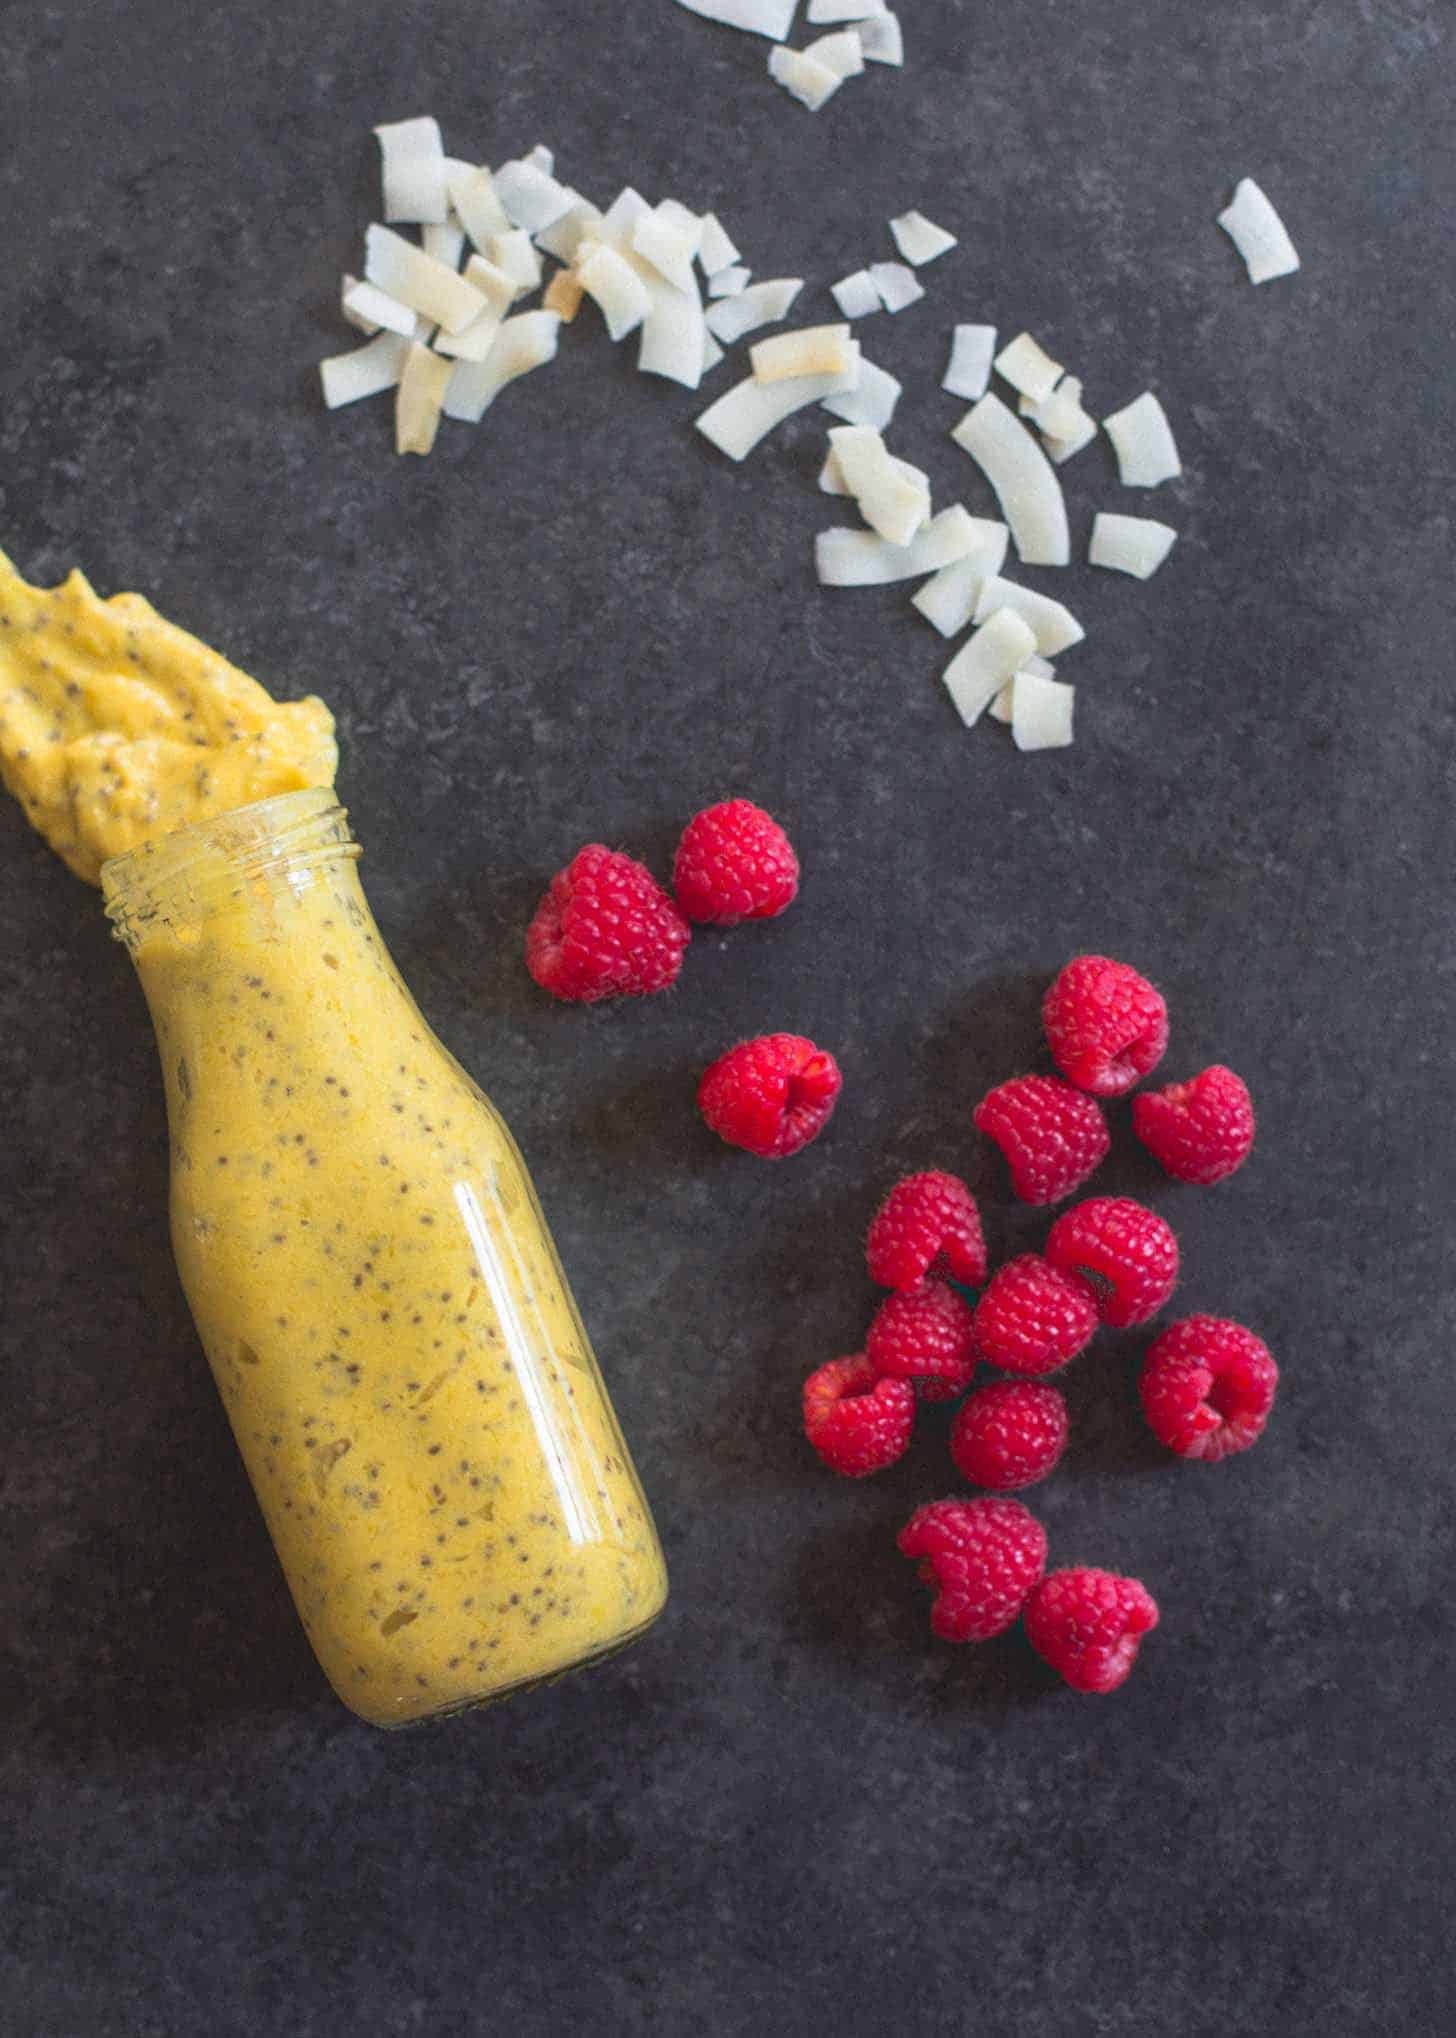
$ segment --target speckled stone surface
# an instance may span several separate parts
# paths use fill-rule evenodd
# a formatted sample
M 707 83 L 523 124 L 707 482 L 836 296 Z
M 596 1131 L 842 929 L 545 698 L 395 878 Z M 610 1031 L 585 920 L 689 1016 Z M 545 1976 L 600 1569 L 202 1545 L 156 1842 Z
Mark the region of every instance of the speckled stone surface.
M 35 579 L 82 564 L 104 591 L 135 587 L 281 691 L 320 690 L 336 708 L 370 896 L 426 1012 L 502 1105 L 530 1157 L 662 1523 L 676 1595 L 654 1635 L 614 1663 L 498 1711 L 394 1738 L 357 1725 L 324 1690 L 291 1610 L 174 1280 L 165 1228 L 166 1135 L 145 1008 L 92 897 L 0 808 L 0 1434 L 0 2027 L 19 2038 L 772 2033 L 1430 2034 L 1451 2029 L 1452 926 L 1451 439 L 1453 21 L 1439 0 L 906 5 L 907 69 L 871 71 L 813 119 L 768 85 L 765 48 L 671 6 L 74 0 L 9 8 L 1 46 L 0 541 Z M 584 316 L 557 361 L 420 463 L 393 459 L 387 402 L 324 416 L 313 364 L 348 341 L 331 306 L 376 201 L 371 121 L 428 110 L 458 152 L 499 159 L 544 138 L 586 192 L 635 185 L 720 210 L 757 274 L 805 273 L 804 314 L 832 317 L 827 282 L 891 250 L 882 222 L 914 204 L 961 235 L 916 308 L 861 335 L 907 387 L 892 443 L 977 512 L 990 509 L 937 385 L 955 319 L 1031 328 L 1080 372 L 1099 412 L 1160 390 L 1187 472 L 1149 500 L 1120 490 L 1105 446 L 1065 469 L 1078 547 L 1098 506 L 1164 516 L 1183 534 L 1160 578 L 1029 573 L 1084 616 L 1076 749 L 1022 760 L 997 728 L 961 733 L 936 678 L 945 653 L 897 589 L 824 595 L 810 574 L 822 419 L 803 417 L 739 470 L 695 441 L 689 393 L 639 377 Z M 1041 1238 L 968 1127 L 976 1096 L 1035 1059 L 1040 985 L 1079 948 L 1126 953 L 1168 989 L 1174 1075 L 1226 1058 L 1251 1080 L 1262 1114 L 1257 1160 L 1217 1193 L 1165 1186 L 1119 1126 L 1109 1183 L 1155 1197 L 1183 1237 L 1186 1303 L 1251 1321 L 1286 1369 L 1278 1417 L 1257 1452 L 1212 1471 L 1165 1461 L 1143 1432 L 1130 1388 L 1138 1339 L 1110 1336 L 1073 1371 L 1071 1458 L 1035 1501 L 1058 1559 L 1135 1571 L 1164 1609 L 1132 1683 L 1105 1702 L 1064 1693 L 1014 1636 L 976 1651 L 937 1646 L 893 1532 L 915 1502 L 954 1488 L 936 1416 L 900 1468 L 862 1486 L 821 1475 L 795 1431 L 801 1375 L 858 1342 L 870 1305 L 858 1236 L 897 1171 L 940 1162 L 969 1172 L 998 1252 Z M 583 838 L 627 844 L 663 866 L 683 818 L 729 789 L 754 794 L 789 822 L 807 872 L 800 906 L 775 926 L 697 939 L 677 994 L 628 1010 L 553 1009 L 523 975 L 520 930 L 542 884 Z M 776 1169 L 717 1148 L 693 1115 L 694 1071 L 736 1036 L 771 1027 L 809 1031 L 843 1060 L 844 1104 L 820 1146 Z M 1212 217 L 1246 172 L 1284 209 L 1304 273 L 1254 291 Z

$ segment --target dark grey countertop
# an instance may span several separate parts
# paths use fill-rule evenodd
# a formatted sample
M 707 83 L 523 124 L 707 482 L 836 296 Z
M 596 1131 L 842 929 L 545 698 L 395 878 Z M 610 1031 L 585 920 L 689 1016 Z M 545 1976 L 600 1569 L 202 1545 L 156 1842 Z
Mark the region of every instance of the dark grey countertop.
M 378 916 L 428 1014 L 505 1110 L 530 1158 L 664 1530 L 675 1597 L 651 1638 L 608 1666 L 496 1711 L 394 1738 L 356 1724 L 323 1688 L 288 1601 L 175 1282 L 165 1227 L 166 1134 L 146 1011 L 95 902 L 0 804 L 0 1186 L 0 1648 L 0 2027 L 20 2038 L 622 2033 L 1433 2033 L 1451 2028 L 1451 868 L 1452 17 L 1436 0 L 904 5 L 908 67 L 874 71 L 813 119 L 767 84 L 764 46 L 653 0 L 629 8 L 74 0 L 8 10 L 0 62 L 3 201 L 0 541 L 34 579 L 82 564 L 103 591 L 134 587 L 283 693 L 317 688 L 339 713 L 347 797 Z M 387 402 L 324 416 L 314 362 L 347 342 L 330 307 L 377 201 L 372 121 L 429 110 L 458 152 L 498 159 L 546 139 L 571 182 L 718 207 L 759 275 L 805 273 L 819 285 L 891 253 L 881 222 L 915 204 L 962 236 L 912 311 L 865 324 L 866 347 L 907 382 L 894 446 L 985 512 L 938 379 L 955 319 L 1030 327 L 1083 374 L 1097 410 L 1162 391 L 1187 473 L 1149 500 L 1120 491 L 1105 446 L 1066 469 L 1078 542 L 1098 505 L 1167 516 L 1183 535 L 1159 578 L 1030 573 L 1085 617 L 1075 749 L 1023 760 L 998 729 L 961 733 L 936 678 L 945 652 L 896 591 L 821 594 L 810 572 L 821 420 L 801 418 L 740 471 L 702 448 L 688 393 L 638 376 L 583 318 L 555 364 L 421 462 L 393 459 Z M 1145 1577 L 1164 1613 L 1130 1685 L 1105 1702 L 1063 1692 L 1014 1635 L 978 1651 L 937 1646 L 893 1533 L 915 1502 L 954 1487 L 934 1418 L 902 1467 L 860 1486 L 821 1474 L 796 1431 L 801 1376 L 859 1341 L 870 1304 L 859 1234 L 897 1172 L 938 1162 L 970 1172 L 998 1252 L 1041 1238 L 969 1130 L 974 1100 L 1034 1057 L 1039 987 L 1069 953 L 1126 953 L 1169 992 L 1174 1075 L 1226 1058 L 1249 1077 L 1262 1114 L 1256 1161 L 1216 1193 L 1165 1185 L 1122 1131 L 1109 1183 L 1154 1196 L 1183 1237 L 1183 1303 L 1251 1321 L 1285 1368 L 1278 1417 L 1258 1450 L 1213 1471 L 1165 1460 L 1143 1435 L 1131 1387 L 1138 1338 L 1109 1336 L 1073 1370 L 1074 1450 L 1034 1500 L 1059 1561 L 1095 1561 Z M 548 875 L 593 836 L 664 862 L 686 815 L 729 790 L 755 795 L 788 822 L 806 866 L 802 903 L 772 927 L 697 939 L 677 993 L 624 1010 L 553 1008 L 520 966 L 521 929 Z M 843 1106 L 820 1146 L 776 1170 L 718 1148 L 693 1114 L 694 1072 L 736 1036 L 779 1027 L 810 1032 L 843 1060 Z M 1249 172 L 1283 209 L 1306 265 L 1294 281 L 1252 289 L 1212 217 Z

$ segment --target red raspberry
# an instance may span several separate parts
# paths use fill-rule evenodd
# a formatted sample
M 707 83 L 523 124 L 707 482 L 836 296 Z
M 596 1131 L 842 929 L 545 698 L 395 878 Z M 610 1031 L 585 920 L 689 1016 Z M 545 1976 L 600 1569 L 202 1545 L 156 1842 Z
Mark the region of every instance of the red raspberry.
M 1157 1065 L 1166 1048 L 1168 1035 L 1166 1005 L 1158 991 L 1132 967 L 1101 956 L 1083 955 L 1070 961 L 1054 980 L 1043 1000 L 1043 1025 L 1054 1060 L 1066 1076 L 1079 1087 L 1103 1098 L 1125 1094 Z
M 1250 1095 L 1241 1077 L 1223 1065 L 1212 1065 L 1187 1083 L 1140 1095 L 1132 1102 L 1133 1131 L 1170 1175 L 1181 1181 L 1206 1185 L 1215 1183 L 1236 1171 L 1247 1158 L 1255 1138 L 1255 1121 Z
M 898 1548 L 907 1557 L 920 1559 L 919 1577 L 939 1590 L 931 1612 L 931 1628 L 943 1641 L 958 1642 L 986 1641 L 1011 1626 L 1046 1567 L 1047 1538 L 1043 1527 L 1020 1502 L 1002 1499 L 944 1500 L 921 1506 L 898 1535 Z
M 765 811 L 747 800 L 735 799 L 711 806 L 697 814 L 686 827 L 676 853 L 673 882 L 680 908 L 691 920 L 730 927 L 746 919 L 764 919 L 780 915 L 793 902 L 798 890 L 799 862 L 783 830 Z
M 1092 1100 L 1056 1077 L 1029 1075 L 1003 1083 L 988 1093 L 974 1111 L 974 1124 L 1000 1147 L 1010 1167 L 1014 1194 L 1030 1204 L 1049 1204 L 1069 1196 L 1093 1174 L 1109 1150 L 1110 1137 L 1100 1109 Z
M 525 941 L 528 972 L 543 989 L 564 1000 L 591 1002 L 616 994 L 643 995 L 666 988 L 676 980 L 691 930 L 671 900 L 641 862 L 598 844 L 589 844 L 553 879 L 530 924 Z
M 1146 1419 L 1158 1440 L 1182 1457 L 1213 1463 L 1249 1448 L 1261 1436 L 1273 1407 L 1278 1383 L 1278 1366 L 1262 1341 L 1238 1323 L 1205 1315 L 1196 1315 L 1169 1326 L 1149 1347 L 1138 1387 Z
M 968 1385 L 977 1365 L 973 1312 L 968 1302 L 942 1282 L 931 1279 L 914 1288 L 889 1295 L 876 1312 L 866 1337 L 865 1352 L 879 1375 L 935 1383 L 935 1391 L 927 1391 L 925 1399 L 950 1398 Z
M 742 1042 L 718 1059 L 703 1073 L 698 1092 L 699 1108 L 708 1125 L 727 1143 L 770 1160 L 793 1155 L 817 1137 L 831 1117 L 843 1080 L 834 1057 L 805 1038 L 784 1032 Z
M 806 1438 L 823 1461 L 833 1470 L 847 1477 L 863 1477 L 884 1469 L 903 1455 L 911 1439 L 915 1407 L 915 1391 L 907 1381 L 879 1377 L 863 1353 L 822 1364 L 806 1381 L 803 1392 L 803 1421 Z
M 1027 1638 L 1037 1653 L 1076 1690 L 1092 1693 L 1108 1693 L 1126 1681 L 1136 1659 L 1141 1637 L 1158 1625 L 1158 1605 L 1139 1581 L 1093 1568 L 1067 1568 L 1049 1573 L 1031 1594 L 1024 1609 Z
M 1147 1321 L 1163 1307 L 1175 1288 L 1179 1270 L 1179 1251 L 1173 1231 L 1159 1215 L 1130 1198 L 1102 1197 L 1080 1202 L 1056 1220 L 1046 1241 L 1045 1256 L 1063 1273 L 1081 1277 L 1094 1289 L 1102 1322 L 1122 1328 Z
M 977 1205 L 966 1185 L 957 1176 L 941 1171 L 925 1171 L 905 1177 L 890 1190 L 870 1226 L 865 1252 L 871 1280 L 898 1290 L 913 1288 L 930 1273 L 942 1274 L 978 1288 L 987 1272 L 987 1256 Z
M 1031 1252 L 1006 1263 L 995 1274 L 982 1295 L 974 1316 L 976 1345 L 982 1358 L 1006 1371 L 1024 1376 L 1039 1376 L 1057 1370 L 1085 1348 L 1098 1326 L 1097 1299 L 1084 1282 L 1057 1269 L 1041 1256 Z
M 1026 1381 L 1004 1381 L 984 1386 L 969 1396 L 955 1416 L 948 1445 L 956 1467 L 969 1483 L 998 1491 L 1009 1491 L 1037 1483 L 1054 1469 L 1066 1446 L 1069 1424 L 1065 1401 L 1055 1388 Z

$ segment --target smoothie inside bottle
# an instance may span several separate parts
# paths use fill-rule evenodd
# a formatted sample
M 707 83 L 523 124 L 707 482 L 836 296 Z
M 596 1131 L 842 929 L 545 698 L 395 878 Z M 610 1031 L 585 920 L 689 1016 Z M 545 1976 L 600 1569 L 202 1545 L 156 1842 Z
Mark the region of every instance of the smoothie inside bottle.
M 353 1711 L 382 1726 L 444 1713 L 525 1687 L 620 1646 L 652 1622 L 666 1599 L 666 1574 L 650 1515 L 519 1152 L 498 1113 L 429 1031 L 382 943 L 357 879 L 357 850 L 330 789 L 288 793 L 146 843 L 103 869 L 107 908 L 136 965 L 151 1011 L 164 1069 L 172 1147 L 171 1232 L 184 1289 L 303 1622 L 329 1681 Z

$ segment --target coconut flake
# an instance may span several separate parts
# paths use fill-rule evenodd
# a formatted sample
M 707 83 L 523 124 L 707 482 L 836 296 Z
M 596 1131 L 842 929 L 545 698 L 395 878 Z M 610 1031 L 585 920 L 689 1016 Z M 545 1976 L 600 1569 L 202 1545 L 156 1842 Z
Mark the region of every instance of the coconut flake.
M 831 443 L 816 483 L 821 491 L 832 496 L 850 497 L 853 493 L 841 474 L 833 443 Z M 928 494 L 930 489 L 929 477 L 924 471 L 901 459 L 891 456 L 893 467 L 910 483 Z M 831 431 L 831 442 L 835 434 Z
M 1157 396 L 1146 391 L 1128 406 L 1103 420 L 1103 427 L 1115 448 L 1121 481 L 1126 486 L 1153 487 L 1182 474 L 1181 464 L 1169 422 Z
M 1050 396 L 1064 371 L 1040 346 L 1030 334 L 1024 332 L 1006 346 L 995 359 L 995 366 L 1002 378 L 1033 402 L 1041 402 Z
M 631 234 L 639 220 L 651 213 L 652 208 L 641 194 L 628 185 L 620 191 L 600 221 L 599 237 L 618 247 L 619 251 L 630 245 Z
M 691 290 L 684 292 L 659 279 L 649 268 L 642 278 L 648 294 L 649 307 L 642 323 L 637 365 L 640 372 L 662 376 L 694 391 L 700 384 L 707 332 L 695 277 L 690 276 Z
M 915 267 L 923 266 L 957 246 L 957 238 L 927 219 L 917 211 L 913 210 L 890 220 L 890 231 L 904 260 Z
M 897 313 L 925 296 L 924 287 L 919 283 L 911 269 L 898 262 L 882 262 L 869 264 L 868 273 L 884 308 L 892 314 Z
M 711 275 L 708 280 L 708 294 L 711 300 L 738 295 L 748 288 L 752 272 L 744 266 L 730 266 Z
M 905 547 L 891 545 L 874 533 L 837 525 L 818 533 L 815 542 L 816 573 L 821 585 L 837 587 L 883 585 L 927 575 L 973 552 L 983 542 L 979 532 L 985 520 L 973 518 L 961 505 L 954 505 L 941 512 Z
M 489 167 L 482 165 L 450 172 L 449 187 L 451 205 L 473 246 L 483 254 L 488 253 L 489 242 L 495 235 L 509 231 L 511 223 L 496 193 Z
M 861 74 L 864 68 L 862 44 L 858 30 L 849 28 L 821 37 L 805 46 L 802 54 L 814 62 L 833 72 L 842 79 Z
M 1096 436 L 1098 423 L 1082 406 L 1083 385 L 1077 377 L 1065 376 L 1051 396 L 1039 405 L 1022 396 L 1019 405 L 1022 414 L 1030 417 L 1042 434 L 1045 442 L 1044 450 L 1055 465 L 1060 465 L 1091 443 Z
M 1006 607 L 994 611 L 974 632 L 946 669 L 942 677 L 964 725 L 971 727 L 1035 648 L 1032 630 L 1022 617 Z
M 529 150 L 523 159 L 527 164 L 548 176 L 554 175 L 555 165 L 555 153 L 549 146 L 538 143 Z
M 475 361 L 482 361 L 488 356 L 505 315 L 520 292 L 512 277 L 481 256 L 472 254 L 466 266 L 465 277 L 482 295 L 486 305 L 481 314 L 456 335 L 441 333 L 435 341 L 436 350 L 446 356 Z
M 679 0 L 679 4 L 700 17 L 781 42 L 789 34 L 798 0 Z
M 371 224 L 366 231 L 365 279 L 452 334 L 461 330 L 485 309 L 485 298 L 464 278 L 385 226 Z
M 1027 429 L 994 393 L 988 393 L 968 412 L 950 435 L 976 462 L 994 489 L 1022 561 L 1027 564 L 1068 565 L 1070 545 L 1064 497 L 1057 476 Z
M 844 317 L 851 320 L 877 313 L 881 308 L 881 299 L 873 278 L 865 268 L 845 276 L 831 286 L 831 292 Z
M 1217 223 L 1229 234 L 1246 265 L 1251 282 L 1256 285 L 1299 271 L 1300 260 L 1281 218 L 1259 185 L 1248 177 L 1238 183 L 1232 203 L 1217 216 Z
M 402 303 L 372 283 L 355 281 L 344 293 L 343 306 L 345 316 L 362 330 L 372 332 L 383 329 L 399 334 L 408 339 L 415 336 L 418 315 L 414 309 Z
M 883 11 L 884 0 L 809 0 L 806 19 L 809 24 L 819 25 L 850 21 L 857 22 Z
M 397 385 L 401 375 L 409 342 L 395 333 L 381 332 L 366 345 L 320 361 L 320 373 L 324 403 L 331 410 L 385 391 Z
M 439 123 L 432 117 L 423 117 L 374 126 L 382 154 L 383 214 L 385 221 L 396 223 L 444 224 L 448 202 L 444 154 Z
M 986 711 L 990 718 L 1005 725 L 1010 725 L 1013 719 L 1016 675 L 1005 683 Z
M 849 391 L 825 399 L 824 408 L 847 422 L 869 425 L 880 431 L 887 429 L 893 417 L 902 389 L 900 381 L 871 361 L 861 357 L 858 382 Z
M 574 192 L 572 206 L 552 226 L 537 233 L 534 237 L 538 249 L 564 263 L 570 263 L 575 259 L 584 237 L 591 228 L 600 224 L 604 216 L 594 204 Z
M 803 287 L 803 278 L 778 278 L 755 283 L 734 297 L 722 299 L 709 306 L 706 315 L 707 325 L 716 338 L 727 347 L 763 325 L 784 319 Z
M 503 386 L 555 358 L 560 322 L 555 312 L 534 309 L 504 320 L 489 355 L 481 362 L 462 361 L 456 365 L 442 404 L 445 416 L 468 422 L 478 422 Z
M 990 519 L 973 519 L 978 539 L 971 552 L 940 569 L 912 598 L 914 607 L 946 638 L 955 636 L 972 623 L 984 583 L 998 573 L 1004 561 L 1010 534 L 1004 524 Z
M 1022 669 L 1015 676 L 1011 707 L 1012 736 L 1018 750 L 1028 752 L 1065 747 L 1073 742 L 1074 686 Z
M 839 473 L 869 526 L 893 546 L 905 547 L 930 520 L 931 504 L 928 484 L 907 478 L 888 451 L 878 431 L 868 426 L 844 426 L 832 429 L 829 434 Z
M 444 224 L 423 226 L 421 236 L 422 244 L 426 253 L 446 266 L 458 270 L 464 247 L 465 235 L 457 220 L 452 216 Z
M 562 268 L 552 277 L 543 295 L 542 308 L 556 313 L 565 324 L 573 322 L 578 313 L 584 292 L 580 277 L 574 270 Z
M 985 394 L 990 382 L 996 343 L 996 327 L 982 324 L 959 324 L 954 327 L 950 361 L 940 386 L 952 394 L 974 402 Z
M 529 292 L 540 286 L 543 272 L 540 255 L 533 244 L 527 230 L 519 228 L 491 236 L 486 253 L 492 264 L 509 278 L 519 294 Z
M 1089 564 L 1126 573 L 1142 580 L 1150 578 L 1166 559 L 1178 535 L 1174 528 L 1160 521 L 1111 513 L 1098 513 L 1094 521 L 1088 556 Z
M 817 112 L 844 83 L 844 75 L 817 61 L 804 51 L 797 51 L 778 44 L 769 52 L 768 71 L 772 79 L 810 111 Z
M 974 618 L 979 624 L 998 609 L 1008 608 L 1022 617 L 1033 631 L 1037 654 L 1050 658 L 1084 640 L 1085 631 L 1068 609 L 1051 598 L 997 576 L 988 579 L 979 596 Z
M 755 343 L 749 350 L 753 374 L 758 381 L 768 383 L 805 376 L 842 373 L 849 364 L 854 346 L 848 324 L 832 324 L 795 330 Z
M 698 258 L 705 275 L 712 278 L 737 264 L 740 259 L 739 252 L 715 214 L 709 213 L 702 216 Z
M 697 295 L 697 281 L 694 264 L 701 233 L 700 223 L 693 217 L 693 229 L 686 228 L 680 219 L 664 212 L 671 201 L 666 202 L 639 220 L 632 230 L 631 245 L 672 287 L 685 294 Z
M 432 449 L 438 428 L 444 394 L 454 371 L 451 362 L 418 342 L 409 344 L 398 387 L 395 418 L 396 453 L 427 455 Z
M 859 29 L 863 55 L 866 61 L 895 66 L 903 65 L 903 39 L 900 21 L 894 12 L 887 9 L 862 19 Z
M 695 420 L 696 428 L 732 460 L 741 461 L 771 431 L 793 413 L 852 385 L 860 365 L 857 358 L 849 371 L 839 376 L 821 375 L 767 385 L 750 376 L 731 388 Z
M 340 309 L 343 319 L 357 330 L 371 336 L 380 330 L 378 323 L 350 308 L 350 294 L 361 288 L 368 288 L 372 290 L 373 286 L 362 285 L 360 279 L 346 273 L 341 277 L 340 298 Z
M 525 158 L 506 162 L 494 172 L 495 193 L 511 224 L 531 234 L 547 229 L 564 217 L 572 208 L 576 194 Z
M 648 290 L 639 273 L 626 259 L 606 243 L 597 243 L 588 247 L 576 266 L 576 273 L 583 291 L 593 298 L 602 312 L 610 339 L 619 341 L 641 324 L 651 306 Z
M 705 375 L 718 366 L 726 357 L 725 352 L 705 327 L 703 335 L 703 353 L 701 374 Z

